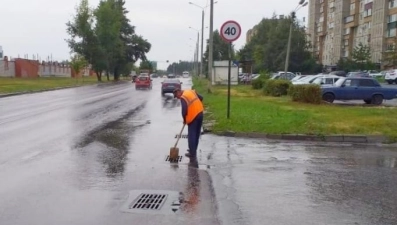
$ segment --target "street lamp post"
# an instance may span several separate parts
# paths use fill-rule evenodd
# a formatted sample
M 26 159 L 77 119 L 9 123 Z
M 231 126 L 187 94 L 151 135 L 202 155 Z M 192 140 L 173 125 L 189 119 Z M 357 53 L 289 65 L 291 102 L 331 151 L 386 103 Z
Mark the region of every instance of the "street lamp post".
M 290 54 L 291 41 L 294 18 L 293 17 L 298 10 L 306 6 L 307 6 L 308 2 L 305 1 L 307 0 L 300 0 L 298 5 L 295 9 L 291 14 L 291 20 L 289 34 L 287 49 L 287 51 L 285 63 L 285 74 L 287 74 L 288 70 Z
M 202 17 L 201 34 L 201 48 L 200 65 L 200 74 L 203 74 L 203 56 L 204 52 L 203 48 L 204 44 L 204 18 L 205 14 L 204 11 L 209 5 L 203 7 L 192 2 L 189 2 L 189 4 L 193 5 L 202 9 Z M 218 2 L 214 2 L 215 5 Z
M 208 77 L 210 81 L 209 83 L 208 81 L 208 92 L 211 92 L 212 73 L 213 61 L 213 18 L 214 4 L 214 0 L 210 0 L 210 22 L 209 41 L 209 47 L 208 66 Z
M 189 27 L 189 28 L 194 30 L 197 31 L 197 35 L 196 48 L 196 56 L 197 62 L 196 60 L 197 66 L 197 72 L 196 70 L 198 76 L 199 74 L 199 59 L 198 61 L 199 55 L 199 30 L 192 27 Z

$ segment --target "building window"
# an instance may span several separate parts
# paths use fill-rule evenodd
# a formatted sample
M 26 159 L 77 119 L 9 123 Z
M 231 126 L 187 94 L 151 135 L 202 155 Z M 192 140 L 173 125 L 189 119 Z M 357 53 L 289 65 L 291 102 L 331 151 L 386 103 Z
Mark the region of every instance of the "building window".
M 392 14 L 394 15 L 389 15 L 388 18 L 388 23 L 391 23 L 397 21 L 397 14 Z
M 386 33 L 387 37 L 395 37 L 396 35 L 396 28 L 392 28 L 387 30 L 387 35 Z
M 365 10 L 364 13 L 364 17 L 367 17 L 372 16 L 372 9 L 367 9 L 369 10 Z
M 370 2 L 364 5 L 364 17 L 367 17 L 372 15 L 372 10 L 373 2 Z
M 345 18 L 345 23 L 349 23 L 353 21 L 354 20 L 354 16 L 349 16 Z
M 397 0 L 389 0 L 389 8 L 393 8 L 397 7 Z
M 345 28 L 344 34 L 346 35 L 350 34 L 350 28 Z
M 386 48 L 386 51 L 394 51 L 395 49 L 395 43 L 390 43 L 392 44 L 388 44 Z
M 353 4 L 350 4 L 350 11 L 354 11 L 355 9 L 355 3 L 351 3 Z

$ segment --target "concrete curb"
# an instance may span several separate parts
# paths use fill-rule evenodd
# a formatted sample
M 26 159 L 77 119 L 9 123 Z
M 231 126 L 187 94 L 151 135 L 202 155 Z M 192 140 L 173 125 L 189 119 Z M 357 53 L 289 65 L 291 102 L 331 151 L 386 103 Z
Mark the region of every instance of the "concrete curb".
M 327 142 L 346 143 L 369 144 L 386 144 L 391 142 L 387 137 L 378 135 L 328 135 L 324 136 L 316 135 L 292 134 L 274 134 L 252 133 L 238 133 L 230 131 L 223 131 L 225 132 L 214 133 L 217 135 L 229 137 L 247 138 L 266 139 L 288 140 L 291 141 L 300 141 L 323 142 Z
M 2 98 L 14 96 L 26 94 L 30 94 L 46 92 L 51 91 L 60 90 L 64 89 L 75 88 L 87 86 L 98 85 L 103 86 L 108 85 L 115 84 L 115 82 L 109 82 L 107 83 L 97 83 L 84 85 L 74 86 L 69 86 L 54 88 L 40 90 L 34 91 L 19 92 L 6 94 L 0 94 L 0 98 Z M 118 81 L 121 82 L 123 81 Z

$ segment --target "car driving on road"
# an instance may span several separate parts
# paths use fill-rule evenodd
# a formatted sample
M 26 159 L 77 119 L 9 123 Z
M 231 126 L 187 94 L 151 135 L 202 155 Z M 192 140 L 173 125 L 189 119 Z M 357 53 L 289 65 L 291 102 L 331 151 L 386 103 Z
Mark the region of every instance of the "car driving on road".
M 141 75 L 137 77 L 135 81 L 135 89 L 152 89 L 152 80 L 149 75 Z
M 162 83 L 161 81 L 162 86 L 161 87 L 161 95 L 163 95 L 163 96 L 167 93 L 173 93 L 174 90 L 178 88 L 179 89 L 181 89 L 182 82 L 178 79 L 165 79 Z

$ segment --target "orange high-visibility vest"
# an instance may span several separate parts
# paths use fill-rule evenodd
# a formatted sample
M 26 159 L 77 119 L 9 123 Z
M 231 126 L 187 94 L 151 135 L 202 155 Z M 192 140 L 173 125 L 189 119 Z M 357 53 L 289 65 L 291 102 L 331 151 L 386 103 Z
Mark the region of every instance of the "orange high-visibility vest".
M 204 108 L 202 103 L 198 97 L 195 91 L 191 90 L 184 90 L 182 95 L 181 98 L 184 99 L 187 104 L 187 114 L 185 118 L 185 120 L 186 124 L 190 124 L 195 118 L 199 113 L 203 112 Z

